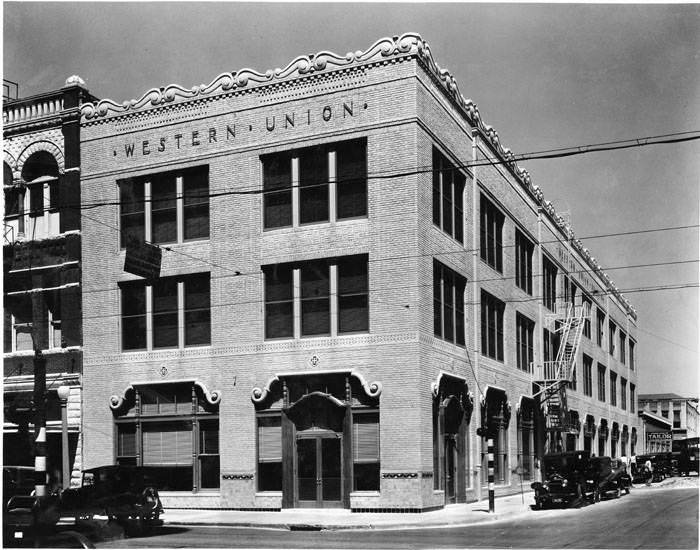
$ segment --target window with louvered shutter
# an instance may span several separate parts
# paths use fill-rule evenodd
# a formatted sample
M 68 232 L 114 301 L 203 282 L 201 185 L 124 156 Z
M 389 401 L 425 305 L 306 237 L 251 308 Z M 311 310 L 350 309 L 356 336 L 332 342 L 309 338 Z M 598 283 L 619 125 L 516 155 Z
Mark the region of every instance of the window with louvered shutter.
M 282 447 L 281 424 L 279 417 L 262 417 L 258 419 L 258 435 L 259 457 L 259 462 L 277 462 L 282 460 Z
M 375 461 L 379 460 L 379 434 L 378 413 L 357 415 L 353 419 L 353 460 L 357 462 L 364 461 Z
M 143 465 L 192 465 L 192 433 L 191 424 L 187 422 L 173 422 L 169 423 L 143 424 Z
M 274 416 L 260 416 L 257 418 L 258 434 L 258 452 L 257 479 L 258 491 L 282 491 L 282 441 L 281 418 L 278 414 Z
M 380 486 L 380 463 L 379 418 L 379 412 L 353 412 L 353 490 L 358 491 L 378 491 Z
M 132 423 L 127 424 L 121 424 L 117 426 L 117 464 L 135 464 L 137 452 L 136 425 Z

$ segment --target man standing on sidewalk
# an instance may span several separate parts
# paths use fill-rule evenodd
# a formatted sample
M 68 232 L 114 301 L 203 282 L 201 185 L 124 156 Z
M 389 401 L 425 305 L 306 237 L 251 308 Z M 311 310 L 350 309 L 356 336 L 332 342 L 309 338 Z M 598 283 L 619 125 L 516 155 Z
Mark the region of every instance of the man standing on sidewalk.
M 647 459 L 644 465 L 644 467 L 648 475 L 646 483 L 647 486 L 650 486 L 652 481 L 653 475 L 653 467 L 652 463 L 650 459 Z

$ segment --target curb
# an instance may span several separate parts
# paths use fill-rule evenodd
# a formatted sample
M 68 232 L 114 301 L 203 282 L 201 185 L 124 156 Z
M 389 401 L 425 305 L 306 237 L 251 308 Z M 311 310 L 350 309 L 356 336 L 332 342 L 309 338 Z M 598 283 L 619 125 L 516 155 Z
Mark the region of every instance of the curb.
M 374 523 L 354 524 L 290 523 L 262 523 L 246 521 L 199 521 L 165 520 L 164 525 L 173 526 L 220 526 L 238 528 L 285 530 L 294 531 L 313 531 L 380 530 L 431 529 L 464 527 L 477 524 L 488 523 L 506 519 L 510 519 L 530 513 L 532 510 L 521 510 L 510 513 L 497 513 L 493 515 L 487 515 L 479 516 L 465 520 L 459 520 L 452 522 L 446 521 L 431 523 Z

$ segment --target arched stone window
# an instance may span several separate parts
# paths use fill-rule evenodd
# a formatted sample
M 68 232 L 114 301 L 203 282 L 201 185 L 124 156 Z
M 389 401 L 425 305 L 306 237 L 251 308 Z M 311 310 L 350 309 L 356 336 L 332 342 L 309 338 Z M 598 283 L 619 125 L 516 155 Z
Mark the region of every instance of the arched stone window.
M 4 216 L 5 228 L 6 233 L 10 227 L 10 234 L 5 235 L 5 244 L 12 243 L 19 234 L 24 232 L 24 188 L 13 181 L 13 172 L 11 167 L 5 160 L 3 163 L 3 180 L 5 204 Z
M 585 422 L 583 426 L 584 446 L 585 451 L 593 452 L 592 441 L 595 436 L 596 432 L 596 426 L 594 417 L 591 415 L 587 415 Z
M 21 171 L 21 179 L 26 187 L 23 204 L 25 216 L 25 232 L 29 238 L 39 238 L 60 234 L 59 201 L 59 166 L 55 157 L 49 152 L 45 150 L 36 150 L 24 161 Z
M 608 421 L 605 419 L 600 419 L 600 425 L 598 431 L 598 456 L 605 456 L 606 454 L 605 450 L 606 446 L 606 441 L 609 435 Z

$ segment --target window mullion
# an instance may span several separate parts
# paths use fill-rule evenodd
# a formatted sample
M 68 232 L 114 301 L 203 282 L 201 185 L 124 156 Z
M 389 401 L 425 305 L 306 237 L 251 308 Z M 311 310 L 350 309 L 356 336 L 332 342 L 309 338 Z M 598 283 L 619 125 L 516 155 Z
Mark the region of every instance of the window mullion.
M 299 339 L 301 336 L 301 271 L 298 267 L 293 270 L 293 335 L 295 339 Z M 296 208 L 294 212 L 297 212 Z
M 153 289 L 152 285 L 147 285 L 145 289 L 146 293 L 146 350 L 153 350 Z
M 152 242 L 152 206 L 151 181 L 145 181 L 144 184 L 144 238 L 146 242 Z
M 179 174 L 176 178 L 176 236 L 178 244 L 184 242 L 184 192 L 183 177 Z
M 300 222 L 300 205 L 299 182 L 299 157 L 297 155 L 291 159 L 292 185 L 292 227 L 298 227 Z
M 178 281 L 177 286 L 177 297 L 178 319 L 178 348 L 185 348 L 185 290 L 183 281 Z
M 329 150 L 327 158 L 328 166 L 328 193 L 329 215 L 329 222 L 335 222 L 337 218 L 337 185 L 336 181 L 337 177 L 337 155 L 335 150 Z
M 330 313 L 330 335 L 333 337 L 338 335 L 339 319 L 338 294 L 338 264 L 331 264 L 329 267 Z

